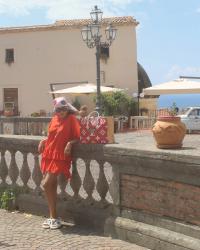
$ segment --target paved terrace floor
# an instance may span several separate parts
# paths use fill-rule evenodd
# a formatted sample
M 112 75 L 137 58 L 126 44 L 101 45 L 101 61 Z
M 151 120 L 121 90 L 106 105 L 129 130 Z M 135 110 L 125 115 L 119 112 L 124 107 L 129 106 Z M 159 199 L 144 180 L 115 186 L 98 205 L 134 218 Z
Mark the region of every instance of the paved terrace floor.
M 77 226 L 69 223 L 64 223 L 64 225 L 61 229 L 55 230 L 46 229 L 42 229 L 41 225 L 44 219 L 44 218 L 37 216 L 15 212 L 8 212 L 0 209 L 0 249 L 9 250 L 76 250 L 122 250 L 147 250 L 146 248 L 140 247 L 130 243 L 115 239 L 112 239 L 101 235 L 84 227 Z
M 8 249 L 17 250 L 51 250 L 49 249 L 60 250 L 88 250 L 92 249 L 107 250 L 143 250 L 148 249 L 115 239 L 111 239 L 89 229 L 82 227 L 67 223 L 61 229 L 53 231 L 48 229 L 47 230 L 40 228 L 44 218 L 37 216 L 15 212 L 10 213 L 0 209 L 0 249 L 10 250 Z M 151 132 L 147 131 L 136 131 L 138 132 L 125 133 L 116 135 L 116 146 L 121 146 L 118 144 L 124 144 L 129 148 L 134 148 L 140 150 L 159 152 L 162 152 L 156 148 Z M 193 155 L 199 157 L 200 153 L 200 135 L 186 135 L 183 146 L 183 149 L 179 150 L 165 150 L 165 152 L 171 152 L 174 154 L 180 155 L 184 154 L 189 156 Z
M 151 131 L 147 130 L 141 131 L 143 130 L 140 130 L 133 132 L 116 134 L 116 143 L 118 144 L 114 144 L 114 147 L 124 147 L 127 149 L 141 150 L 145 152 L 155 154 L 164 155 L 168 156 L 171 155 L 174 157 L 182 158 L 186 159 L 188 156 L 188 160 L 190 158 L 192 158 L 192 160 L 195 160 L 200 163 L 200 134 L 186 134 L 186 135 L 183 141 L 183 147 L 179 149 L 159 149 L 156 147 L 156 143 L 153 137 L 153 135 Z

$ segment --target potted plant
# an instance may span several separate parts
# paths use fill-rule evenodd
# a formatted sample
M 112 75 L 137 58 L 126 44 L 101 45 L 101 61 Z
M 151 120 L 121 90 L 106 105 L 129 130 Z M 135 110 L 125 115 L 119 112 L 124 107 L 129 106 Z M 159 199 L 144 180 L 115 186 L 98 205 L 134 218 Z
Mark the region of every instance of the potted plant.
M 8 110 L 4 110 L 4 116 L 9 117 L 9 116 L 13 116 L 14 114 L 13 110 L 6 109 Z
M 186 133 L 186 128 L 185 124 L 181 122 L 181 118 L 177 115 L 178 109 L 175 102 L 171 107 L 168 112 L 168 115 L 162 116 L 158 116 L 156 122 L 153 126 L 152 130 L 155 141 L 156 139 L 157 146 L 158 148 L 167 149 L 174 149 L 181 148 L 182 146 L 182 142 Z

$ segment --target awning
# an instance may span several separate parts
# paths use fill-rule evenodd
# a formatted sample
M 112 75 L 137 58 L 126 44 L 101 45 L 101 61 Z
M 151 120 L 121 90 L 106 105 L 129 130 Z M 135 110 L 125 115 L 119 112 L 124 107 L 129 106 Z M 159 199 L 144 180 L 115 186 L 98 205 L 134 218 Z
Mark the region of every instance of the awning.
M 200 94 L 200 82 L 187 80 L 183 79 L 179 79 L 175 80 L 160 84 L 150 87 L 143 89 L 143 92 L 145 96 L 150 95 L 154 95 L 173 94 Z
M 76 95 L 83 94 L 92 94 L 97 92 L 97 89 L 96 84 L 92 84 L 90 83 L 88 84 L 83 84 L 73 87 L 62 89 L 51 92 L 49 93 L 56 94 L 72 94 Z M 117 88 L 108 87 L 104 86 L 101 86 L 101 91 L 102 93 L 109 92 L 123 91 L 123 89 Z

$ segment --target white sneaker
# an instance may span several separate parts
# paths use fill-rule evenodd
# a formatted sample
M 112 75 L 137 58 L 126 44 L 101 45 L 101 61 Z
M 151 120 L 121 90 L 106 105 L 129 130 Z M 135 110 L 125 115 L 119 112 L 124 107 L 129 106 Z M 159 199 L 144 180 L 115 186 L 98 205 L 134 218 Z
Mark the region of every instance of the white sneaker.
M 50 228 L 51 220 L 53 219 L 49 218 L 47 219 L 43 222 L 42 227 L 45 229 L 49 229 Z
M 50 228 L 50 229 L 55 230 L 53 229 L 58 229 L 62 227 L 62 224 L 60 219 L 51 219 Z

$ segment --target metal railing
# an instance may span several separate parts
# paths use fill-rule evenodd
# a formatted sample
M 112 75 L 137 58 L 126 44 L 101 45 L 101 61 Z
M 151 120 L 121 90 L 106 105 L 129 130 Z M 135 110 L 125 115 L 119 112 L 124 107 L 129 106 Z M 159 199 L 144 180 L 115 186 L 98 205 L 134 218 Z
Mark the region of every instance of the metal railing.
M 51 119 L 51 117 L 0 117 L 0 134 L 6 134 L 25 135 L 46 135 L 47 133 L 48 125 Z

